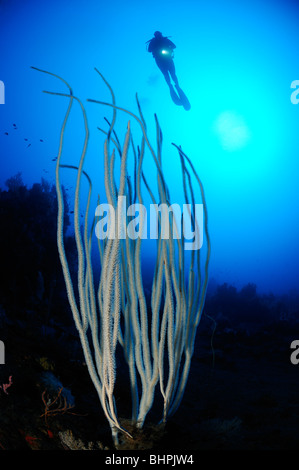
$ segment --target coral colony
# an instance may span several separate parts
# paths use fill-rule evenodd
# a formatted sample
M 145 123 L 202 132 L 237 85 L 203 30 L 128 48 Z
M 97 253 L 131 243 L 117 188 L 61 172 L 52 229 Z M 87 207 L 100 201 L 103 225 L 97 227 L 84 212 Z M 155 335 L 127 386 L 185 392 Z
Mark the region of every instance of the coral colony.
M 171 209 L 170 190 L 167 185 L 165 169 L 162 164 L 162 134 L 156 115 L 155 122 L 157 139 L 155 152 L 147 137 L 146 124 L 136 95 L 139 116 L 116 106 L 113 91 L 99 71 L 95 69 L 110 90 L 112 103 L 104 103 L 94 100 L 87 101 L 112 107 L 113 115 L 104 143 L 102 170 L 105 177 L 105 193 L 110 213 L 106 235 L 97 237 L 95 228 L 103 213 L 99 209 L 89 224 L 89 213 L 92 190 L 91 180 L 83 168 L 89 136 L 89 130 L 85 108 L 65 80 L 51 73 L 36 69 L 60 79 L 68 87 L 68 93 L 45 92 L 68 98 L 68 105 L 61 130 L 56 169 L 56 185 L 58 201 L 58 217 L 57 240 L 69 303 L 78 332 L 89 373 L 110 426 L 116 446 L 121 436 L 132 437 L 124 422 L 118 415 L 114 391 L 117 378 L 116 354 L 121 346 L 127 366 L 132 400 L 131 425 L 141 430 L 159 388 L 162 400 L 161 424 L 165 422 L 177 409 L 181 401 L 187 382 L 194 345 L 196 331 L 202 315 L 207 285 L 210 254 L 210 240 L 208 230 L 207 210 L 203 187 L 192 163 L 180 147 L 176 146 L 181 167 L 182 186 L 187 209 L 179 213 L 179 220 L 171 215 L 171 211 L 158 212 L 159 204 Z M 143 239 L 140 235 L 146 222 L 142 209 L 134 229 L 129 230 L 127 208 L 145 204 L 145 196 L 150 199 L 157 210 L 157 229 L 155 269 L 152 277 L 150 297 L 146 296 L 141 252 Z M 77 180 L 74 201 L 74 231 L 78 255 L 77 284 L 72 280 L 64 246 L 63 232 L 64 210 L 60 171 L 63 166 L 77 171 Z M 69 166 L 62 164 L 62 151 L 65 130 L 73 103 L 80 104 L 85 124 L 85 142 L 78 166 Z M 119 141 L 115 129 L 116 120 L 119 113 L 125 113 L 140 126 L 141 145 L 135 148 L 129 120 L 123 147 Z M 82 178 L 87 178 L 89 190 L 83 229 L 80 229 L 80 193 Z M 181 228 L 187 225 L 188 214 L 196 243 L 189 251 L 185 249 L 185 233 Z M 203 219 L 197 220 L 194 181 L 201 199 Z M 98 248 L 101 267 L 94 266 L 91 253 L 94 240 Z M 149 155 L 154 168 L 153 172 L 146 174 L 143 164 L 145 155 Z M 129 161 L 133 162 L 134 174 L 129 176 Z M 164 226 L 167 221 L 170 236 L 164 236 L 167 231 Z M 205 250 L 199 250 L 203 238 Z
M 9 376 L 9 382 L 5 384 L 2 384 L 0 387 L 0 389 L 2 389 L 4 393 L 8 395 L 8 391 L 7 391 L 10 386 L 11 386 L 13 382 L 12 381 L 12 376 Z

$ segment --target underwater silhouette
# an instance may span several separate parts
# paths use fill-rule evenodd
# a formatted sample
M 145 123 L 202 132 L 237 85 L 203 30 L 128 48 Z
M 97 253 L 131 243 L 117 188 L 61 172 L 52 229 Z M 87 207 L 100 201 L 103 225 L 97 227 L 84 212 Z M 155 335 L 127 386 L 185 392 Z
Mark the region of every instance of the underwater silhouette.
M 167 84 L 170 90 L 171 97 L 173 101 L 176 105 L 182 105 L 188 111 L 191 107 L 191 106 L 185 94 L 179 85 L 178 79 L 176 74 L 175 67 L 173 59 L 174 55 L 174 50 L 177 46 L 167 37 L 163 36 L 160 31 L 156 31 L 153 38 L 147 42 L 148 48 L 148 52 L 152 53 L 157 65 L 163 74 Z M 171 82 L 171 78 L 175 84 L 176 92 Z

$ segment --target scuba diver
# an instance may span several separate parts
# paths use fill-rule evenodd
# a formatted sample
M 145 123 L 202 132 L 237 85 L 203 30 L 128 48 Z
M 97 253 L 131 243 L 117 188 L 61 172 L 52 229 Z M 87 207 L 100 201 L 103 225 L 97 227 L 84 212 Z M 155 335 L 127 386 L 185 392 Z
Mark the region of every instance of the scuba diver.
M 152 53 L 159 68 L 163 74 L 168 85 L 171 85 L 170 76 L 171 76 L 175 84 L 178 86 L 178 80 L 175 73 L 175 68 L 173 60 L 174 55 L 173 51 L 176 47 L 176 45 L 166 37 L 163 36 L 161 32 L 157 31 L 154 34 L 154 38 L 149 41 L 148 46 L 148 52 Z
M 163 74 L 167 84 L 169 86 L 171 97 L 175 104 L 179 105 L 183 105 L 186 110 L 190 109 L 190 104 L 186 96 L 182 90 L 179 86 L 178 79 L 176 75 L 175 67 L 173 59 L 174 55 L 174 50 L 177 46 L 167 37 L 163 36 L 160 31 L 156 31 L 153 38 L 146 43 L 148 52 L 152 53 L 157 65 Z M 175 91 L 170 79 L 171 77 L 176 87 L 177 93 Z

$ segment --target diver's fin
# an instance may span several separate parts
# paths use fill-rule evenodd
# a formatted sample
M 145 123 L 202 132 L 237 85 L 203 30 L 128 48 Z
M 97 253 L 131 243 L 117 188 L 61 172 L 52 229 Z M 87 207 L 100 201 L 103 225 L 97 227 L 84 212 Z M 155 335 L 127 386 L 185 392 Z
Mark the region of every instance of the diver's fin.
M 187 97 L 181 88 L 177 85 L 176 86 L 176 87 L 178 94 L 180 98 L 181 103 L 183 106 L 185 110 L 190 110 L 191 106 L 191 105 Z
M 173 101 L 176 105 L 181 106 L 183 104 L 180 98 L 176 92 L 171 84 L 169 85 L 170 93 L 171 97 Z

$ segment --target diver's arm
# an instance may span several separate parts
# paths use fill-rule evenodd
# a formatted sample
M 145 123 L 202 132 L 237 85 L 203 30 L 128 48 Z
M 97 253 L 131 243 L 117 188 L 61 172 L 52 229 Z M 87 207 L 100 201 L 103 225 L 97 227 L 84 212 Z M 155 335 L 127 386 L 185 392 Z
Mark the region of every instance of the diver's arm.
M 152 39 L 149 43 L 148 48 L 148 52 L 153 52 L 153 47 L 152 49 L 153 44 L 153 40 Z
M 167 39 L 168 45 L 170 47 L 173 49 L 177 48 L 176 47 L 176 46 L 171 40 Z

